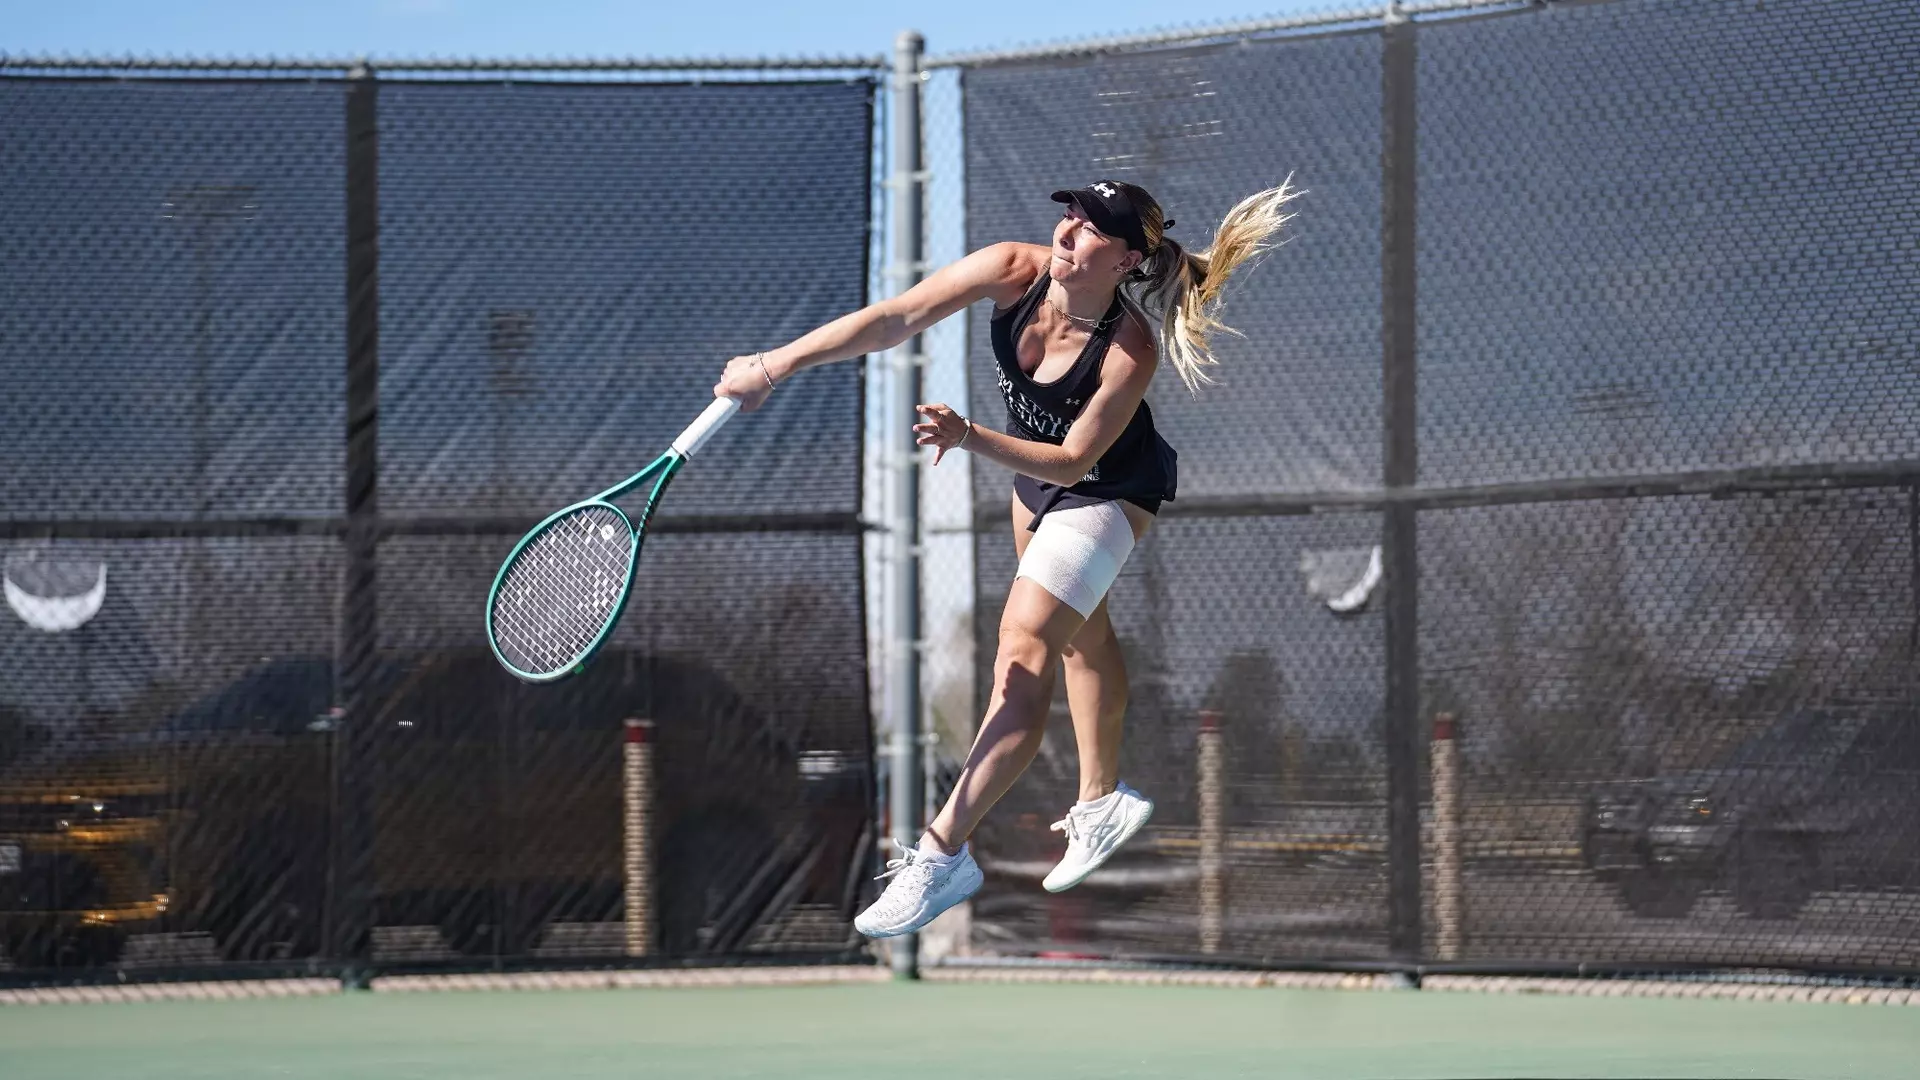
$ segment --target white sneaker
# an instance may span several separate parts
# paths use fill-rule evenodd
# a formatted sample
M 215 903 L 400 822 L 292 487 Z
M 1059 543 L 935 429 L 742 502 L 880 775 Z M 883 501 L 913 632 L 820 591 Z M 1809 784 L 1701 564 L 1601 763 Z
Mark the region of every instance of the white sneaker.
M 878 899 L 856 917 L 855 928 L 868 938 L 887 938 L 918 931 L 944 911 L 970 897 L 983 884 L 983 873 L 971 853 L 970 843 L 953 856 L 943 855 L 924 840 L 918 848 L 907 848 L 893 840 L 902 858 L 888 861 L 886 870 L 877 880 L 893 879 Z
M 1061 892 L 1078 884 L 1109 859 L 1118 848 L 1148 822 L 1154 808 L 1154 803 L 1121 781 L 1115 791 L 1097 801 L 1076 803 L 1062 820 L 1052 824 L 1051 830 L 1066 833 L 1067 849 L 1062 861 L 1044 878 L 1043 887 L 1050 892 Z

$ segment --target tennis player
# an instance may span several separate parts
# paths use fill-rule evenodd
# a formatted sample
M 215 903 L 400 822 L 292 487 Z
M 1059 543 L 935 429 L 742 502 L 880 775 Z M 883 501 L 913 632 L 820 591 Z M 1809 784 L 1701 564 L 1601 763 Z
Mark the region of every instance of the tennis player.
M 1157 432 L 1145 397 L 1163 358 L 1194 392 L 1209 380 L 1220 293 L 1233 270 L 1269 248 L 1291 214 L 1284 207 L 1297 194 L 1286 184 L 1248 197 L 1228 212 L 1206 252 L 1188 252 L 1165 232 L 1174 224 L 1145 190 L 1130 183 L 1104 181 L 1051 195 L 1064 208 L 1048 246 L 1008 242 L 982 248 L 931 275 L 908 291 L 835 320 L 782 347 L 729 361 L 714 391 L 752 410 L 803 369 L 890 349 L 981 299 L 992 300 L 991 338 L 1009 421 L 1004 432 L 981 428 L 943 403 L 918 406 L 917 443 L 934 447 L 935 463 L 953 449 L 979 454 L 1015 473 L 1012 524 L 1018 567 L 1000 623 L 994 683 L 983 723 L 948 800 L 915 847 L 887 863 L 888 887 L 855 923 L 870 938 L 912 933 L 977 890 L 983 877 L 966 841 L 988 811 L 1037 755 L 1056 681 L 1063 674 L 1080 760 L 1079 799 L 1052 828 L 1065 834 L 1066 854 L 1043 882 L 1058 892 L 1082 882 L 1148 821 L 1154 803 L 1118 777 L 1121 732 L 1128 694 L 1126 669 L 1104 600 L 1130 553 L 1176 488 L 1176 454 Z

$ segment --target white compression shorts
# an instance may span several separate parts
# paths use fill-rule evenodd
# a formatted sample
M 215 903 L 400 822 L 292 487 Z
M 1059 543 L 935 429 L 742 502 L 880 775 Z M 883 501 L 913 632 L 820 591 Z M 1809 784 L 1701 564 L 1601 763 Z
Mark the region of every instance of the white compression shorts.
M 1054 509 L 1045 514 L 1021 558 L 1016 577 L 1030 580 L 1086 618 L 1090 616 L 1115 582 L 1135 543 L 1130 523 L 1119 502 L 1108 502 Z

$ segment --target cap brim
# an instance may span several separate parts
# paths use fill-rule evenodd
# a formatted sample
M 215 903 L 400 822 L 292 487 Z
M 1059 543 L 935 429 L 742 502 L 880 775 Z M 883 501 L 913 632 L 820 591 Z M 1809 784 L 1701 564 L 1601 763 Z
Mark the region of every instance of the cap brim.
M 1126 241 L 1130 249 L 1144 251 L 1144 239 L 1129 238 L 1128 220 L 1114 211 L 1089 189 L 1078 189 L 1064 189 L 1053 192 L 1050 197 L 1055 202 L 1078 206 L 1083 214 L 1104 234 Z

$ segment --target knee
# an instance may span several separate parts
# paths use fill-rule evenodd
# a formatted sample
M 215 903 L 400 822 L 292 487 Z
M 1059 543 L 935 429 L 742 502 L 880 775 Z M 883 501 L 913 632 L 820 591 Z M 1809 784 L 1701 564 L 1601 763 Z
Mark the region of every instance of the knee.
M 995 666 L 996 687 L 1005 697 L 1040 696 L 1047 688 L 1047 679 L 1053 659 L 1052 651 L 1037 634 L 1020 628 L 1002 626 Z

